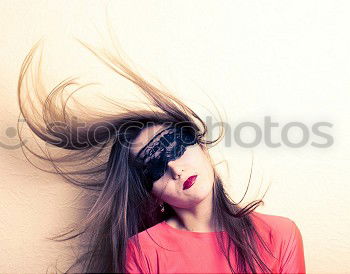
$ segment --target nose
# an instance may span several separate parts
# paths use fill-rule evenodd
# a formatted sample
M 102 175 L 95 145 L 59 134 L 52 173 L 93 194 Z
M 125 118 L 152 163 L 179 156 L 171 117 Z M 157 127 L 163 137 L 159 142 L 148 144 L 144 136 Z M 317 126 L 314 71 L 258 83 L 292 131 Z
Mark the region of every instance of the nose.
M 183 164 L 182 166 L 179 161 L 175 160 L 173 160 L 168 162 L 168 167 L 171 173 L 171 175 L 174 179 L 178 179 L 179 176 L 181 176 L 184 170 Z

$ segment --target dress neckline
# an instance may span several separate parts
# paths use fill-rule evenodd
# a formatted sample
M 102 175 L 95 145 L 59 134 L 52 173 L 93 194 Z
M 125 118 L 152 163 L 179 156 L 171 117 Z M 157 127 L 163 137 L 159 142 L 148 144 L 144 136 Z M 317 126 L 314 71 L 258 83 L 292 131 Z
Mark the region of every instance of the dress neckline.
M 164 221 L 160 223 L 167 228 L 170 231 L 184 235 L 195 236 L 215 236 L 215 235 L 220 232 L 213 231 L 211 232 L 197 232 L 185 230 L 180 230 L 182 229 L 175 228 L 170 225 L 164 220 Z

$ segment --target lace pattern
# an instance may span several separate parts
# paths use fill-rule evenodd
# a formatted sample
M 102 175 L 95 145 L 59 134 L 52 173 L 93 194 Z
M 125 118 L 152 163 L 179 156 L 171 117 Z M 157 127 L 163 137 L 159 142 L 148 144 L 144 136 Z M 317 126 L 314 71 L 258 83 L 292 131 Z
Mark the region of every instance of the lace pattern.
M 192 128 L 184 127 L 176 127 L 172 126 L 165 129 L 152 138 L 148 144 L 143 148 L 139 152 L 136 157 L 143 165 L 143 174 L 148 182 L 153 182 L 157 180 L 162 177 L 166 170 L 168 162 L 176 159 L 180 157 L 184 154 L 186 147 L 197 143 L 197 140 L 195 132 Z

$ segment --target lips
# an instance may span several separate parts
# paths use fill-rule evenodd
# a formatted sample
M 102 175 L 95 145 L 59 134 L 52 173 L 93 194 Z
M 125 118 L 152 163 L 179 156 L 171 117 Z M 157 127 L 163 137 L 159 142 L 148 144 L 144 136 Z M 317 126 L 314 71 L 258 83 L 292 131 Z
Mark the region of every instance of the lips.
M 191 176 L 184 182 L 183 186 L 183 190 L 190 188 L 195 182 L 195 181 L 197 177 L 197 175 L 193 175 L 195 176 Z

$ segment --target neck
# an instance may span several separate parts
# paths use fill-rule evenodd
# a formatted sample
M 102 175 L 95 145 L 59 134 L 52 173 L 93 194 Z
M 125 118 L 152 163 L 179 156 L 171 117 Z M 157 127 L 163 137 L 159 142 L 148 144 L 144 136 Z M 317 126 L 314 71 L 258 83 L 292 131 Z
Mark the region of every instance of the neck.
M 172 206 L 177 215 L 169 219 L 167 222 L 168 223 L 176 228 L 196 232 L 211 232 L 215 230 L 213 223 L 213 219 L 212 212 L 213 204 L 212 202 L 213 190 L 207 197 L 198 204 L 190 209 L 186 208 L 179 208 Z

